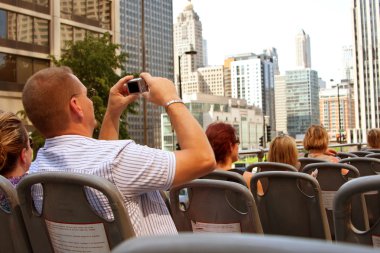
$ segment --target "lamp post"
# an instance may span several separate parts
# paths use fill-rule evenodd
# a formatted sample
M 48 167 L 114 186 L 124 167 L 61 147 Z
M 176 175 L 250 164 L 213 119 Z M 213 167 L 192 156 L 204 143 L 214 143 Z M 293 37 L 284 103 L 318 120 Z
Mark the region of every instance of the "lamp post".
M 182 91 L 181 74 L 181 57 L 186 54 L 187 55 L 193 55 L 197 54 L 197 51 L 191 50 L 189 51 L 187 51 L 182 54 L 178 55 L 178 71 L 179 69 L 178 76 L 179 93 L 180 98 L 182 99 Z
M 337 100 L 338 108 L 338 131 L 339 135 L 338 139 L 338 143 L 341 143 L 342 138 L 341 137 L 341 117 L 340 100 L 340 92 L 339 83 L 337 83 L 337 98 L 338 102 Z M 331 82 L 335 81 L 333 80 L 335 79 L 330 79 Z
M 340 101 L 339 83 L 337 84 L 337 88 L 338 104 L 338 114 L 339 130 L 339 143 L 341 143 L 342 138 L 341 134 L 342 136 L 341 131 L 341 116 Z
M 179 89 L 178 91 L 180 99 L 182 99 L 182 91 L 181 74 L 181 57 L 184 55 L 193 55 L 197 54 L 197 51 L 193 50 L 189 50 L 191 51 L 186 51 L 183 53 L 178 55 L 178 89 Z M 180 147 L 178 143 L 177 144 L 177 148 L 175 147 L 174 140 L 174 130 L 172 127 L 172 134 L 173 150 L 180 149 Z

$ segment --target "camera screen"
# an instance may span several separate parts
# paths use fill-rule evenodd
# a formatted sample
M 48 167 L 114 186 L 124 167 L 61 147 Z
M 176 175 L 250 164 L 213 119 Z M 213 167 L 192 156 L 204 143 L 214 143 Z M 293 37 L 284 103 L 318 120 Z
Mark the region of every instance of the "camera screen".
M 129 93 L 138 93 L 140 92 L 138 82 L 128 82 L 128 89 Z

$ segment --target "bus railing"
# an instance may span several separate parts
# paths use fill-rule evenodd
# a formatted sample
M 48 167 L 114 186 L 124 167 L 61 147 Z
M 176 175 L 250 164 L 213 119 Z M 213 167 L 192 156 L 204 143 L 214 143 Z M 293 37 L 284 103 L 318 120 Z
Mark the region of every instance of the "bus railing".
M 239 150 L 239 157 L 257 157 L 259 162 L 262 162 L 266 154 L 269 150 L 269 148 L 260 148 L 256 149 L 244 150 Z M 334 149 L 338 149 L 337 151 L 341 152 L 346 151 L 356 151 L 361 150 L 362 147 L 366 145 L 366 143 L 348 143 L 346 144 L 331 144 L 330 143 L 329 148 Z M 303 146 L 297 146 L 298 149 L 302 154 L 304 150 Z

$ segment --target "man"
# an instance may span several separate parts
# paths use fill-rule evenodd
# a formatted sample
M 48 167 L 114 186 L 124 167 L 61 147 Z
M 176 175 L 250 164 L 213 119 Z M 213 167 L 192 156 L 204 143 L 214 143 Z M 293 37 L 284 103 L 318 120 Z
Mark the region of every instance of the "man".
M 167 79 L 152 76 L 147 73 L 140 74 L 149 87 L 149 92 L 143 94 L 148 100 L 160 106 L 164 106 L 169 116 L 181 146 L 182 150 L 174 152 L 169 152 L 138 145 L 130 140 L 118 140 L 119 119 L 124 109 L 139 96 L 127 94 L 124 85 L 133 76 L 127 76 L 119 80 L 110 90 L 108 105 L 103 124 L 100 133 L 100 138 L 105 140 L 91 139 L 96 123 L 92 101 L 87 96 L 87 89 L 67 67 L 53 67 L 41 70 L 29 78 L 24 88 L 22 98 L 23 104 L 28 117 L 36 128 L 46 137 L 45 146 L 39 150 L 37 156 L 30 169 L 30 173 L 46 171 L 64 171 L 74 173 L 92 174 L 104 177 L 116 185 L 124 198 L 124 204 L 127 209 L 137 236 L 160 234 L 171 234 L 176 233 L 175 226 L 158 190 L 165 190 L 199 177 L 212 171 L 215 165 L 215 159 L 212 150 L 202 129 L 179 98 L 172 82 Z M 110 216 L 109 208 L 102 205 L 98 211 Z

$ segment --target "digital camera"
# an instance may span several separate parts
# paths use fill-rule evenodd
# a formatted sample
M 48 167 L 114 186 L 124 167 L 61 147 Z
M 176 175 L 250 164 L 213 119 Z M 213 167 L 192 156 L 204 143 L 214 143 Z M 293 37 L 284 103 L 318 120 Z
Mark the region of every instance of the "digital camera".
M 141 93 L 146 92 L 148 91 L 148 87 L 145 81 L 141 78 L 135 78 L 130 80 L 126 83 L 126 87 L 129 94 L 137 93 Z

